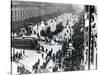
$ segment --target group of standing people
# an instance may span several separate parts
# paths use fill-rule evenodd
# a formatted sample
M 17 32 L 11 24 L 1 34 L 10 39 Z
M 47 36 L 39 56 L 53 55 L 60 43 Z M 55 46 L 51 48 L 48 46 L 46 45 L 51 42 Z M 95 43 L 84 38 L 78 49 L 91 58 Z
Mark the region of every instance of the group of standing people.
M 14 54 L 13 53 L 12 60 L 15 61 L 22 59 L 25 54 L 25 53 L 24 49 L 23 51 L 17 52 Z
M 17 73 L 20 74 L 27 74 L 32 73 L 30 72 L 26 69 L 24 65 L 18 65 L 17 68 Z

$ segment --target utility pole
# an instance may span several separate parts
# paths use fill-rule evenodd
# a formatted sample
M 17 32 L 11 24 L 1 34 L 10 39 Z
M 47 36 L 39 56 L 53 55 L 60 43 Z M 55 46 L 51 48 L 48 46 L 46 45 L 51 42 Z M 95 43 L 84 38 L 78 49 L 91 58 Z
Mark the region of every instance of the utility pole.
M 90 70 L 90 58 L 91 46 L 91 7 L 93 6 L 88 6 L 89 14 L 89 45 L 88 58 L 88 70 Z

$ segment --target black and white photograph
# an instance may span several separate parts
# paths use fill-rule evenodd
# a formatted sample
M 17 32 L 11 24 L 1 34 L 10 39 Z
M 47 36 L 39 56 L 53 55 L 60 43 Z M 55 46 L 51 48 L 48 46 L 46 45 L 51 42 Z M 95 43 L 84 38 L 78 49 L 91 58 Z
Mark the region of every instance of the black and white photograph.
M 11 60 L 10 59 L 11 65 L 11 75 L 26 75 L 31 74 L 31 75 L 35 74 L 44 73 L 61 72 L 76 71 L 97 70 L 97 15 L 98 15 L 97 11 L 97 7 L 94 5 L 71 4 L 67 3 L 59 3 L 41 2 L 31 1 L 15 0 L 11 0 L 11 34 L 11 52 L 10 56 Z

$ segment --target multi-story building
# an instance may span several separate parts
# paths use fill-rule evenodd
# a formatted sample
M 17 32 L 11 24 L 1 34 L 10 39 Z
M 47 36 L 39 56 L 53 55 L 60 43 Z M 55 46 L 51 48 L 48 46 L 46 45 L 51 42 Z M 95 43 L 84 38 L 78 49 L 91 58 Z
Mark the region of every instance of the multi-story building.
M 43 3 L 39 2 L 30 2 L 22 1 L 12 0 L 11 6 L 11 10 L 12 14 L 11 15 L 12 17 L 12 21 L 18 21 L 23 20 L 27 18 L 33 17 L 46 15 L 54 13 L 67 12 L 67 13 L 72 12 L 76 13 L 75 12 L 75 11 L 72 6 L 71 4 L 66 5 L 66 4 L 53 3 L 49 3 L 41 2 Z M 73 8 L 69 10 L 68 11 L 69 8 Z
M 18 21 L 30 18 L 31 17 L 42 16 L 47 14 L 51 14 L 58 11 L 58 9 L 57 5 L 45 4 L 46 3 L 32 2 L 18 1 L 12 1 L 12 6 L 11 10 L 12 16 L 12 21 Z

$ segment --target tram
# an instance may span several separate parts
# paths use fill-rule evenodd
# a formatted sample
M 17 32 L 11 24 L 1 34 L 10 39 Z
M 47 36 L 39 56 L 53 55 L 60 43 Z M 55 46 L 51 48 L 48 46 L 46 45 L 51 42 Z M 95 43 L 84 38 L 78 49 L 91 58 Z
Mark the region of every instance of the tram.
M 12 42 L 11 46 L 15 48 L 26 49 L 36 49 L 38 45 L 38 39 L 31 37 L 23 37 L 19 38 L 12 38 L 11 44 Z

